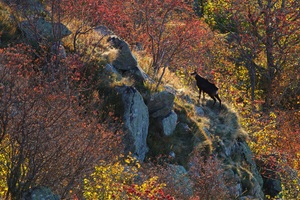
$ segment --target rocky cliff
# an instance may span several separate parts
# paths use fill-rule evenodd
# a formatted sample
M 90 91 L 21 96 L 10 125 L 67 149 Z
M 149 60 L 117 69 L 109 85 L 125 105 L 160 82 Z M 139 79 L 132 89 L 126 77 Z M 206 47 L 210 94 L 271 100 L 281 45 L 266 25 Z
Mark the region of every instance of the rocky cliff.
M 122 102 L 124 109 L 123 117 L 125 134 L 124 139 L 125 147 L 125 151 L 133 153 L 142 163 L 145 159 L 150 159 L 159 155 L 169 157 L 168 162 L 182 174 L 187 174 L 193 164 L 189 159 L 192 153 L 196 151 L 200 152 L 203 157 L 208 157 L 213 156 L 222 162 L 222 166 L 226 180 L 231 182 L 230 186 L 231 196 L 241 199 L 263 199 L 264 195 L 262 191 L 263 181 L 254 161 L 252 152 L 247 144 L 247 134 L 240 128 L 238 117 L 234 111 L 225 103 L 221 109 L 212 107 L 212 101 L 208 100 L 203 105 L 199 105 L 194 95 L 190 95 L 169 86 L 163 90 L 158 92 L 140 91 L 133 85 L 124 85 L 115 88 L 115 92 L 121 96 Z M 125 41 L 115 36 L 111 36 L 106 40 L 111 44 L 110 46 L 118 52 L 114 58 L 108 63 L 106 68 L 108 72 L 122 78 L 134 78 L 139 85 L 149 81 L 148 77 L 139 66 L 137 61 Z M 185 184 L 180 187 L 190 187 L 189 184 Z M 190 189 L 186 188 L 188 193 L 192 193 Z M 109 51 L 103 54 L 109 56 Z

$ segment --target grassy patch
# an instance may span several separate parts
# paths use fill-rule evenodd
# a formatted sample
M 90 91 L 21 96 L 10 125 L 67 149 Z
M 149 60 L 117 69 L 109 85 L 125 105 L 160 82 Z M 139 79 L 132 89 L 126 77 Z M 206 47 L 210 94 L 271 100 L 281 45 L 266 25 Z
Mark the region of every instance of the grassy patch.
M 172 152 L 176 155 L 171 159 L 173 163 L 176 163 L 188 168 L 188 164 L 190 156 L 194 149 L 195 148 L 204 155 L 209 155 L 212 151 L 212 146 L 211 142 L 204 129 L 206 120 L 195 115 L 194 109 L 194 105 L 180 100 L 176 98 L 174 110 L 178 117 L 178 123 L 174 132 L 171 136 L 163 136 L 160 129 L 158 124 L 153 120 L 150 124 L 148 143 L 150 150 L 147 157 L 157 157 L 163 154 L 166 158 Z

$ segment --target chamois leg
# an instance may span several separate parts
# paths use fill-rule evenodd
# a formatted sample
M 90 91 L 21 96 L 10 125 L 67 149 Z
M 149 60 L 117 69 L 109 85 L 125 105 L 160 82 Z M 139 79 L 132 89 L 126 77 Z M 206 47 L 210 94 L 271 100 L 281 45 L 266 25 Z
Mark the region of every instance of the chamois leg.
M 200 103 L 201 97 L 201 93 L 202 91 L 199 87 L 199 105 Z
M 218 95 L 217 93 L 215 96 L 218 100 L 220 104 L 219 106 L 221 109 L 221 100 Z
M 216 100 L 214 96 L 210 95 L 210 96 L 214 101 L 213 106 L 213 108 L 216 102 Z

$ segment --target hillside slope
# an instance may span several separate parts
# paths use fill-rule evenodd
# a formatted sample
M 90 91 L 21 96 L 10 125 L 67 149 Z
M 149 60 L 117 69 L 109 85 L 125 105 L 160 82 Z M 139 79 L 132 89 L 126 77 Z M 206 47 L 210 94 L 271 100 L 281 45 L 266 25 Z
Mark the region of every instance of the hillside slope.
M 194 164 L 192 159 L 194 155 L 200 154 L 204 159 L 216 159 L 222 162 L 221 167 L 223 170 L 224 183 L 227 183 L 232 197 L 243 199 L 246 196 L 251 199 L 263 199 L 264 195 L 262 191 L 263 182 L 262 178 L 257 169 L 251 152 L 247 144 L 247 135 L 240 126 L 237 114 L 225 103 L 220 109 L 216 106 L 212 106 L 212 100 L 205 99 L 204 104 L 199 105 L 197 91 L 185 93 L 184 91 L 194 91 L 191 87 L 183 90 L 173 88 L 169 85 L 163 86 L 160 92 L 150 92 L 144 89 L 140 90 L 138 85 L 149 82 L 146 78 L 142 82 L 138 78 L 133 85 L 126 85 L 118 86 L 117 92 L 122 96 L 124 111 L 123 118 L 125 129 L 130 136 L 130 139 L 125 140 L 126 151 L 130 151 L 142 161 L 160 159 L 160 162 L 165 162 L 177 165 L 182 165 L 188 171 Z M 120 53 L 116 55 L 128 55 L 126 56 L 117 56 L 108 64 L 110 73 L 115 77 L 122 76 L 121 80 L 131 77 L 130 72 L 135 71 L 141 71 L 137 63 L 126 70 L 114 65 L 114 63 L 132 63 L 132 61 L 127 62 L 126 57 L 130 60 L 135 58 L 133 55 L 117 45 L 113 44 L 112 48 L 116 49 Z M 111 52 L 116 52 L 111 49 L 103 54 L 107 55 Z M 118 38 L 120 44 L 124 43 L 123 39 Z M 145 120 L 150 120 L 146 124 Z M 145 155 L 140 155 L 142 151 Z M 148 108 L 145 112 L 144 107 Z M 141 117 L 147 115 L 147 117 Z

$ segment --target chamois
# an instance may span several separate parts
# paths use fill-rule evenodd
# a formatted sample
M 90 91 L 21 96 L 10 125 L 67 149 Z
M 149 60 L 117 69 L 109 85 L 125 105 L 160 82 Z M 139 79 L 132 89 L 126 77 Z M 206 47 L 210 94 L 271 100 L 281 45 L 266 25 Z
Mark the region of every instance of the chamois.
M 203 97 L 205 100 L 205 93 L 207 93 L 214 101 L 213 106 L 214 106 L 216 102 L 216 97 L 220 103 L 220 108 L 221 106 L 221 100 L 218 95 L 218 89 L 214 84 L 210 82 L 206 79 L 197 74 L 197 73 L 195 70 L 194 72 L 190 74 L 196 77 L 195 78 L 197 83 L 197 87 L 199 88 L 199 102 L 200 104 L 201 93 L 203 90 Z

